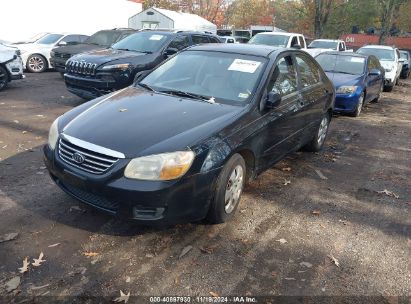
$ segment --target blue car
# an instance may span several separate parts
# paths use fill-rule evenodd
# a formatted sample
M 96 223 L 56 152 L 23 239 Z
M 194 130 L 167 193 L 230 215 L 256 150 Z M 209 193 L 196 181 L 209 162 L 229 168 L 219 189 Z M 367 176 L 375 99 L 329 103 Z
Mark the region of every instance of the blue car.
M 384 77 L 385 71 L 381 66 L 378 59 L 372 55 L 363 55 L 350 52 L 326 52 L 318 55 L 316 59 L 334 85 L 336 90 L 336 96 L 334 112 L 346 113 L 356 117 L 360 115 L 362 108 L 365 103 L 378 100 L 384 87 Z

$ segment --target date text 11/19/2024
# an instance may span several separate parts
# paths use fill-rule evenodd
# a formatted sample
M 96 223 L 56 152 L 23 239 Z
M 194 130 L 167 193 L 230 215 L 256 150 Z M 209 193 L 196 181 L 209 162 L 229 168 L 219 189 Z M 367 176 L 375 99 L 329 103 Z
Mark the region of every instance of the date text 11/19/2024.
M 197 296 L 193 297 L 187 296 L 163 296 L 159 297 L 150 297 L 150 303 L 257 303 L 256 297 L 244 296 L 233 296 L 229 297 L 219 296 Z

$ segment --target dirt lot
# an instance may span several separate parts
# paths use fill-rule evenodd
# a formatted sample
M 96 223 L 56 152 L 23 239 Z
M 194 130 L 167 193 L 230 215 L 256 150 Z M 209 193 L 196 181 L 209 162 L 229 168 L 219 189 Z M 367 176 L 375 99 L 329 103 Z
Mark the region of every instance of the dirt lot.
M 53 300 L 81 301 L 93 296 L 100 301 L 111 301 L 120 295 L 120 290 L 135 296 L 184 295 L 232 295 L 355 296 L 377 296 L 376 302 L 396 303 L 389 296 L 405 296 L 399 303 L 409 303 L 411 294 L 411 216 L 411 80 L 404 81 L 390 93 L 385 93 L 379 103 L 368 105 L 359 119 L 342 116 L 334 118 L 324 152 L 315 154 L 298 152 L 260 176 L 247 187 L 233 222 L 216 226 L 190 224 L 164 229 L 144 228 L 109 217 L 79 203 L 58 189 L 50 179 L 42 162 L 42 146 L 47 140 L 48 129 L 54 118 L 84 101 L 68 93 L 58 73 L 49 72 L 39 75 L 28 74 L 25 80 L 13 82 L 8 89 L 0 93 L 0 237 L 8 233 L 18 233 L 16 239 L 0 243 L 0 296 L 0 302 L 32 301 L 35 296 L 43 295 L 37 303 Z M 25 257 L 38 258 L 42 251 L 45 262 L 23 274 L 18 271 Z M 17 277 L 21 278 L 16 290 L 7 292 L 7 283 Z M 129 303 L 148 302 L 148 298 L 130 298 Z M 324 298 L 336 302 L 340 297 Z M 352 298 L 344 298 L 354 303 L 358 302 Z

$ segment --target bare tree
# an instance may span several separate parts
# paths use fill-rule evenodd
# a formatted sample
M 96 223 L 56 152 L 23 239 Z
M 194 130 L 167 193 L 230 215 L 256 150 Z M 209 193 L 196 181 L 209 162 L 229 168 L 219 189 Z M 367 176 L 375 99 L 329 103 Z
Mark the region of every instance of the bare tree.
M 391 26 L 393 22 L 394 12 L 399 10 L 400 6 L 405 3 L 411 1 L 409 0 L 379 0 L 380 7 L 381 11 L 381 30 L 379 38 L 379 44 L 384 44 L 386 39 L 389 35 L 389 31 Z

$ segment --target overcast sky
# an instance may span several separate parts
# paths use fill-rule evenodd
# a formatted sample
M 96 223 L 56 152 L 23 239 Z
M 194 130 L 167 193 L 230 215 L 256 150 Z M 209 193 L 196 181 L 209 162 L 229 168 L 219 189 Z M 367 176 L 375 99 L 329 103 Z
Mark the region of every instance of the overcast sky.
M 0 21 L 0 40 L 4 40 L 13 42 L 31 37 L 41 32 L 67 32 L 79 34 L 86 34 L 90 35 L 98 30 L 119 27 L 128 27 L 128 18 L 140 11 L 142 5 L 125 0 L 34 0 L 0 0 L 0 8 L 1 12 Z

